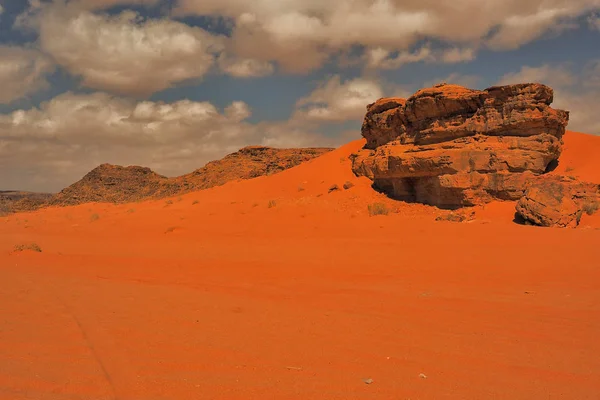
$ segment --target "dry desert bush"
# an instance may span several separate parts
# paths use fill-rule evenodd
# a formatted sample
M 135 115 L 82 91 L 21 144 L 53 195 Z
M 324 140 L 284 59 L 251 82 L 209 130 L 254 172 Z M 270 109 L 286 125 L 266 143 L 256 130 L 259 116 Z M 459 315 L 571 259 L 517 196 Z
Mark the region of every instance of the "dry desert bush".
M 38 252 L 42 252 L 42 250 L 40 246 L 36 243 L 27 243 L 29 244 L 25 244 L 15 245 L 14 250 L 16 252 L 31 251 Z
M 368 209 L 369 213 L 370 216 L 381 215 L 388 215 L 390 211 L 386 204 L 380 203 L 373 203 L 368 205 Z

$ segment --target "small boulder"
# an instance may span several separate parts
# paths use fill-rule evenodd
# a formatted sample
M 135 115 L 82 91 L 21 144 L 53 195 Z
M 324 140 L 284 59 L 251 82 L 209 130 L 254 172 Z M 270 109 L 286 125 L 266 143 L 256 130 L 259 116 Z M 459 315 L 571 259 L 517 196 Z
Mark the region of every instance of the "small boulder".
M 339 186 L 337 184 L 333 184 L 332 187 L 331 185 L 328 191 L 329 193 L 340 190 Z
M 525 221 L 535 225 L 546 227 L 574 227 L 578 226 L 586 205 L 597 203 L 600 196 L 600 185 L 578 181 L 558 176 L 552 176 L 532 182 L 521 199 L 517 203 L 516 208 L 517 214 Z

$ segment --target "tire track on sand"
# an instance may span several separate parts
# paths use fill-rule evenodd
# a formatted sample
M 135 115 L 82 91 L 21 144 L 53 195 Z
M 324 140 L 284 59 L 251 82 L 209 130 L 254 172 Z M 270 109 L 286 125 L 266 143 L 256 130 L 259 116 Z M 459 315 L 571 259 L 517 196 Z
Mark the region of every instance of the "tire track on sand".
M 147 400 L 147 392 L 145 386 L 128 359 L 123 354 L 123 350 L 116 345 L 111 335 L 101 325 L 91 312 L 86 311 L 84 302 L 75 301 L 71 303 L 64 298 L 65 291 L 52 284 L 51 290 L 54 296 L 77 326 L 84 342 L 100 368 L 104 378 L 109 386 L 114 400 Z

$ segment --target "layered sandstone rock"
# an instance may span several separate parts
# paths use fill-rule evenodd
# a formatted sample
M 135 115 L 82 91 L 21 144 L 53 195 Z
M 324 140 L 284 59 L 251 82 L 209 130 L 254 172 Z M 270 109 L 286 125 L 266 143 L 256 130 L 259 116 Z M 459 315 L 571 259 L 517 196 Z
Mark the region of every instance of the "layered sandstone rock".
M 581 182 L 571 178 L 556 176 L 550 176 L 537 179 L 529 185 L 524 195 L 517 203 L 516 208 L 517 214 L 527 222 L 535 225 L 547 227 L 577 227 L 583 213 L 592 214 L 598 210 L 600 203 L 600 185 L 592 183 Z
M 420 90 L 408 99 L 382 99 L 368 106 L 362 132 L 367 142 L 364 149 L 353 156 L 353 169 L 356 174 L 370 177 L 377 188 L 400 200 L 419 202 L 446 208 L 454 208 L 485 203 L 495 199 L 516 200 L 523 196 L 527 184 L 533 177 L 545 173 L 551 164 L 557 160 L 561 152 L 563 135 L 570 115 L 565 111 L 552 109 L 553 93 L 551 88 L 538 84 L 524 84 L 494 87 L 481 91 L 468 89 L 460 86 L 443 84 L 432 88 Z

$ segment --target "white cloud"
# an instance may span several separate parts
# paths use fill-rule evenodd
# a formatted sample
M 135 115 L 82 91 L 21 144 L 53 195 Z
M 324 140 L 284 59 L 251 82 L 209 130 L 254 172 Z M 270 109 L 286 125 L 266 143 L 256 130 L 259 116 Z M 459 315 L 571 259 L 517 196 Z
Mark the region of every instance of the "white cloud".
M 526 82 L 541 83 L 546 84 L 554 89 L 554 100 L 553 107 L 570 111 L 570 119 L 567 129 L 592 134 L 600 135 L 600 120 L 597 116 L 597 103 L 600 96 L 600 60 L 596 60 L 585 65 L 583 74 L 573 73 L 571 65 L 544 65 L 537 67 L 526 66 L 514 73 L 508 74 L 501 78 L 498 84 L 508 84 Z
M 377 81 L 364 78 L 358 78 L 342 82 L 338 75 L 332 77 L 316 89 L 308 96 L 300 99 L 297 103 L 297 109 L 294 119 L 323 122 L 342 122 L 352 120 L 362 120 L 366 111 L 366 105 L 384 96 L 381 86 Z
M 223 53 L 218 57 L 218 62 L 220 69 L 229 75 L 240 78 L 260 77 L 270 75 L 274 72 L 274 67 L 272 63 L 264 61 L 260 61 L 255 59 L 242 59 L 229 56 L 225 53 Z
M 221 111 L 211 103 L 183 100 L 172 103 L 132 100 L 98 92 L 90 94 L 65 93 L 35 108 L 0 115 L 0 180 L 3 188 L 15 188 L 35 190 L 57 190 L 77 180 L 94 167 L 102 163 L 148 166 L 165 175 L 178 175 L 192 171 L 210 160 L 217 159 L 244 146 L 258 144 L 297 147 L 328 143 L 327 139 L 306 129 L 303 125 L 286 121 L 252 124 L 246 121 L 252 115 L 249 106 L 243 102 L 234 102 Z
M 574 84 L 576 79 L 572 74 L 568 67 L 563 65 L 553 66 L 547 64 L 539 67 L 524 66 L 517 72 L 507 74 L 502 77 L 498 83 L 498 84 L 502 85 L 520 83 L 539 83 L 546 84 L 552 87 L 568 87 Z
M 462 62 L 471 61 L 475 59 L 475 48 L 460 48 L 457 47 L 444 50 L 441 56 L 441 60 L 446 63 L 458 63 Z
M 225 109 L 225 116 L 232 120 L 237 121 L 243 121 L 251 116 L 251 111 L 249 107 L 246 103 L 239 101 L 234 102 Z
M 561 18 L 574 17 L 580 14 L 581 10 L 576 6 L 569 6 L 565 4 L 561 7 L 552 8 L 550 7 L 541 7 L 534 12 L 521 15 L 512 15 L 506 19 L 496 34 L 492 36 L 487 43 L 492 49 L 505 50 L 515 49 L 526 43 L 536 39 L 552 28 L 559 26 L 556 22 L 560 22 Z
M 40 40 L 41 48 L 74 75 L 81 76 L 83 86 L 126 94 L 145 95 L 168 88 L 182 81 L 202 78 L 212 66 L 215 53 L 221 50 L 222 46 L 218 38 L 201 29 L 166 19 L 142 21 L 135 12 L 124 12 L 117 16 L 99 15 L 84 11 L 73 13 L 71 8 L 57 7 L 49 7 L 42 14 L 39 20 Z
M 46 75 L 52 72 L 54 68 L 52 63 L 48 58 L 36 50 L 5 46 L 0 46 L 0 88 L 0 103 L 6 104 L 45 88 L 48 86 Z
M 393 52 L 379 47 L 367 50 L 366 55 L 366 64 L 367 68 L 391 69 L 395 69 L 399 68 L 403 65 L 423 61 L 431 61 L 435 59 L 430 48 L 425 46 L 413 52 L 407 51 L 401 51 L 394 55 Z
M 133 11 L 125 11 L 118 15 L 110 15 L 94 12 L 118 4 L 158 4 L 157 0 L 83 0 L 67 2 L 57 0 L 51 3 L 33 3 L 29 10 L 19 17 L 17 23 L 18 27 L 39 32 L 39 42 L 41 50 L 48 54 L 58 63 L 74 75 L 81 77 L 83 86 L 121 94 L 145 96 L 190 80 L 200 80 L 209 73 L 215 64 L 226 74 L 241 78 L 266 76 L 274 72 L 274 65 L 268 61 L 231 53 L 228 49 L 234 47 L 226 36 L 212 34 L 203 29 L 165 18 L 159 19 L 145 19 Z
M 578 17 L 600 8 L 599 0 L 507 0 L 503 1 L 459 0 L 448 2 L 413 0 L 342 0 L 334 2 L 315 0 L 288 0 L 284 1 L 260 0 L 251 2 L 239 0 L 179 0 L 176 10 L 180 14 L 219 15 L 235 20 L 232 42 L 237 53 L 246 58 L 278 62 L 285 71 L 302 72 L 319 67 L 331 56 L 347 51 L 354 46 L 364 46 L 367 50 L 365 60 L 382 68 L 394 68 L 408 62 L 422 61 L 425 54 L 409 52 L 423 38 L 438 39 L 455 46 L 435 58 L 439 61 L 450 63 L 473 60 L 475 49 L 486 43 L 495 50 L 515 48 L 534 40 L 550 31 L 567 28 Z M 398 57 L 388 57 L 395 53 Z

